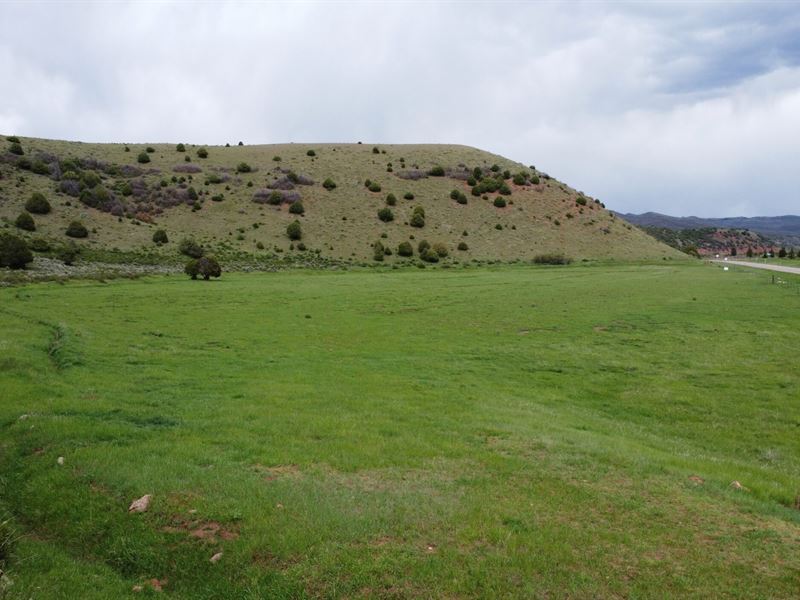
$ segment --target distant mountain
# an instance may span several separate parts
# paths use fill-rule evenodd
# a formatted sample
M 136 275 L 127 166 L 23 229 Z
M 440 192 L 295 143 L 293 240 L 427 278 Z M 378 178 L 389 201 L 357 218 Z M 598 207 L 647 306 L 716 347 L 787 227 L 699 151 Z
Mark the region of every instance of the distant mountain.
M 692 255 L 708 256 L 716 254 L 729 255 L 746 255 L 749 251 L 758 255 L 768 251 L 776 251 L 780 245 L 763 235 L 749 230 L 720 228 L 674 229 L 663 227 L 638 226 L 644 231 L 660 241 L 677 249 Z
M 643 214 L 618 213 L 618 215 L 633 224 L 643 227 L 656 227 L 674 230 L 716 228 L 751 231 L 762 235 L 774 241 L 777 245 L 794 246 L 800 246 L 800 216 L 792 215 L 765 217 L 702 218 L 693 216 L 683 217 L 675 217 L 653 212 L 641 213 Z

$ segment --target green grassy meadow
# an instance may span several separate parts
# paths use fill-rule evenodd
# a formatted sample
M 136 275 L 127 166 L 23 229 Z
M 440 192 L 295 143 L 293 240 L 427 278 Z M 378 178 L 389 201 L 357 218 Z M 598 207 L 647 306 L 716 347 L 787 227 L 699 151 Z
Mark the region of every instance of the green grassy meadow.
M 800 368 L 800 297 L 794 287 L 770 285 L 768 272 L 685 264 L 551 267 L 520 267 L 227 274 L 212 283 L 165 276 L 132 281 L 49 283 L 0 290 L 0 514 L 3 569 L 0 597 L 22 599 L 155 597 L 196 598 L 796 598 L 800 589 Z M 149 512 L 128 515 L 128 504 L 145 493 L 154 496 Z

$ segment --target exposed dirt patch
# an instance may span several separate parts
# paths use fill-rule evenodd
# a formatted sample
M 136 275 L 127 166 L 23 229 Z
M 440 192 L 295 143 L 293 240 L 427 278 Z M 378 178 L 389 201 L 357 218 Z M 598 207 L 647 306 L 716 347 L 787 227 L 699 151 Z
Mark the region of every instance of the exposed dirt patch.
M 688 477 L 689 481 L 696 485 L 701 485 L 705 483 L 705 480 L 701 477 L 696 475 L 692 475 Z
M 297 556 L 293 556 L 282 558 L 273 553 L 268 550 L 258 550 L 253 553 L 251 560 L 254 565 L 263 569 L 273 571 L 277 570 L 282 571 L 286 570 L 299 563 L 302 559 Z
M 240 534 L 232 529 L 224 527 L 221 523 L 214 521 L 203 521 L 191 519 L 185 519 L 182 517 L 175 517 L 170 525 L 163 527 L 162 531 L 169 533 L 184 534 L 190 538 L 197 539 L 210 544 L 215 544 L 221 541 L 233 540 L 238 538 Z
M 381 536 L 369 542 L 369 546 L 377 548 L 383 547 L 398 541 L 393 538 L 389 536 Z
M 266 481 L 273 481 L 280 478 L 297 477 L 301 474 L 299 467 L 293 464 L 285 465 L 279 465 L 268 467 L 257 463 L 254 468 L 257 472 L 261 473 Z

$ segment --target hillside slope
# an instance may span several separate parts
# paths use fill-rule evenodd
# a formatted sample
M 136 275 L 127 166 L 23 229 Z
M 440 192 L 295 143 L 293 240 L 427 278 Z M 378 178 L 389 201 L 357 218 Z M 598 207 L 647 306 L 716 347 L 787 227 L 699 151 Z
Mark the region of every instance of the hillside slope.
M 800 216 L 794 215 L 788 215 L 769 217 L 729 217 L 723 218 L 675 217 L 653 212 L 641 213 L 643 214 L 619 213 L 618 216 L 638 226 L 657 227 L 675 230 L 711 228 L 748 230 L 769 238 L 774 244 L 792 246 L 800 245 Z
M 471 147 L 445 145 L 293 144 L 247 146 L 207 146 L 205 159 L 201 147 L 187 144 L 182 152 L 173 144 L 132 145 L 83 143 L 21 138 L 16 146 L 12 136 L 0 145 L 0 216 L 10 228 L 34 191 L 44 194 L 54 209 L 47 215 L 34 214 L 36 232 L 17 232 L 64 243 L 67 224 L 78 219 L 90 230 L 89 236 L 76 242 L 93 248 L 144 251 L 157 255 L 176 256 L 178 242 L 189 235 L 218 255 L 298 252 L 299 242 L 287 238 L 286 226 L 297 218 L 302 226 L 302 249 L 339 260 L 372 261 L 377 240 L 393 252 L 385 261 L 398 261 L 397 246 L 410 240 L 416 257 L 419 240 L 445 244 L 451 260 L 529 259 L 542 253 L 563 253 L 575 259 L 590 258 L 646 259 L 682 256 L 611 213 L 601 203 L 531 168 Z M 474 173 L 485 180 L 507 185 L 506 196 L 496 191 L 475 196 L 467 179 Z M 418 205 L 425 209 L 424 227 L 411 227 L 412 212 Z M 170 243 L 156 247 L 151 236 L 160 227 L 166 230 Z M 395 219 L 385 223 L 377 217 L 380 209 L 389 207 Z M 299 199 L 305 214 L 292 214 L 289 207 Z M 437 165 L 446 173 L 442 177 L 428 174 Z M 387 194 L 396 196 L 396 205 L 387 207 Z M 322 187 L 327 178 L 337 184 L 332 190 Z M 462 193 L 461 201 L 450 198 L 453 190 Z M 507 201 L 505 207 L 494 206 L 497 198 Z M 376 183 L 370 192 L 364 181 Z M 468 249 L 457 250 L 463 241 Z
M 776 245 L 773 241 L 760 234 L 747 230 L 740 230 L 708 227 L 696 229 L 673 229 L 662 227 L 640 226 L 643 230 L 657 239 L 677 249 L 705 256 L 711 256 L 716 254 L 731 255 L 744 255 L 748 252 L 759 254 L 773 249 Z

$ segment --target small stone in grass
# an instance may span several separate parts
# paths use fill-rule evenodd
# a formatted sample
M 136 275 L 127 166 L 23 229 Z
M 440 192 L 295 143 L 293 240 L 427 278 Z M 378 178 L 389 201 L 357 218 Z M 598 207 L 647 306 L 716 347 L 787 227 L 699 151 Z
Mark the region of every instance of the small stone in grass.
M 223 554 L 223 552 L 218 552 L 211 557 L 210 560 L 211 563 L 216 563 L 222 558 Z
M 65 461 L 64 457 L 63 456 L 59 456 L 57 459 L 57 463 L 59 466 L 63 466 Z
M 149 493 L 140 498 L 135 500 L 130 504 L 129 508 L 129 512 L 134 512 L 139 513 L 147 511 L 149 507 L 152 497 Z

